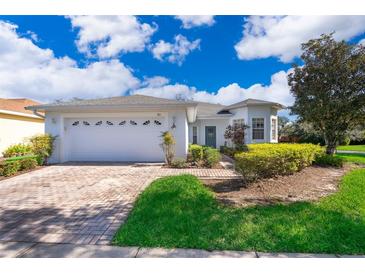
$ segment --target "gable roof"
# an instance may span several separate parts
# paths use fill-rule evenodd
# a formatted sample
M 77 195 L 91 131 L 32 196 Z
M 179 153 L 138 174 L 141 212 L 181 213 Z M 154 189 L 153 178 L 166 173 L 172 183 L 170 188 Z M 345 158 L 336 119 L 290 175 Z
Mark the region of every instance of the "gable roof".
M 230 105 L 225 107 L 224 110 L 228 110 L 241 107 L 250 106 L 261 106 L 270 105 L 279 109 L 287 108 L 283 105 L 275 102 L 265 101 L 266 100 L 253 99 L 246 99 L 246 100 Z
M 198 116 L 207 116 L 216 115 L 226 106 L 219 104 L 215 104 L 202 102 L 198 102 L 197 115 Z
M 30 105 L 40 105 L 40 103 L 36 101 L 24 98 L 8 99 L 4 98 L 0 98 L 0 110 L 6 111 L 10 113 L 10 112 L 14 112 L 22 114 L 33 115 L 33 112 L 24 108 Z
M 193 101 L 174 100 L 155 97 L 143 95 L 139 95 L 122 96 L 105 98 L 95 99 L 78 99 L 70 101 L 64 102 L 62 101 L 49 104 L 37 105 L 28 106 L 27 109 L 47 109 L 69 107 L 93 107 L 124 106 L 137 106 L 173 106 L 180 105 L 182 106 L 197 105 L 197 103 Z
M 285 108 L 285 106 L 278 103 L 267 101 L 256 99 L 247 99 L 231 105 L 225 106 L 226 105 L 208 103 L 200 102 L 198 104 L 197 116 L 199 117 L 214 116 L 229 116 L 233 114 L 229 111 L 232 109 L 249 106 L 270 106 L 278 108 L 276 109 L 281 109 Z

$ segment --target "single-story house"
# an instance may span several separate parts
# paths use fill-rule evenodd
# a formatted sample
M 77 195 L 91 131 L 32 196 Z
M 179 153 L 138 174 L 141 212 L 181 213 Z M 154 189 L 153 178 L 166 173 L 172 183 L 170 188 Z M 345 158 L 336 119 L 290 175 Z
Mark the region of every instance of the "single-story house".
M 57 137 L 54 152 L 50 161 L 56 163 L 70 161 L 130 161 L 153 162 L 163 161 L 164 157 L 161 147 L 161 133 L 168 130 L 172 132 L 176 141 L 175 152 L 177 157 L 183 157 L 187 155 L 189 143 L 195 143 L 219 148 L 227 142 L 224 137 L 224 133 L 227 126 L 234 123 L 244 123 L 250 126 L 247 132 L 246 143 L 277 142 L 278 138 L 277 127 L 277 111 L 285 107 L 280 104 L 261 100 L 250 99 L 228 106 L 193 101 L 165 99 L 141 95 L 132 95 L 102 99 L 84 100 L 78 100 L 26 107 L 28 110 L 45 112 L 45 131 Z
M 11 145 L 23 142 L 25 138 L 31 137 L 31 136 L 44 133 L 44 119 L 43 115 L 35 115 L 32 111 L 24 109 L 26 106 L 39 104 L 38 102 L 31 100 L 23 98 L 15 99 L 10 99 L 0 98 L 0 156 L 4 150 Z

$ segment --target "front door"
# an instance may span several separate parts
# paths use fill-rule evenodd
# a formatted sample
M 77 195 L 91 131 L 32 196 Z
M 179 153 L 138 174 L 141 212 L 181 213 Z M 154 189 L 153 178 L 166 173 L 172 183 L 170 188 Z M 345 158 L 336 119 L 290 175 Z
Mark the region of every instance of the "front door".
M 205 145 L 207 146 L 214 147 L 215 149 L 216 145 L 216 127 L 214 126 L 206 126 L 205 129 Z

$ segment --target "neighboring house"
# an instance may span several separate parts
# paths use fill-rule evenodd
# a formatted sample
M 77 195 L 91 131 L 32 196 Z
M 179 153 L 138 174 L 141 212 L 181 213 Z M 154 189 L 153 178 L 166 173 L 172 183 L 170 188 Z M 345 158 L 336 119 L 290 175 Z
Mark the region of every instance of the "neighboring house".
M 169 130 L 174 134 L 176 141 L 175 151 L 177 157 L 186 157 L 189 143 L 195 143 L 219 148 L 226 143 L 224 133 L 227 126 L 234 123 L 244 123 L 250 126 L 247 132 L 246 143 L 277 142 L 277 110 L 284 108 L 281 104 L 259 100 L 250 99 L 228 106 L 191 101 L 172 100 L 140 95 L 88 100 L 79 100 L 27 107 L 28 110 L 41 111 L 45 112 L 46 119 L 45 128 L 46 132 L 58 137 L 55 144 L 55 150 L 50 160 L 51 162 L 86 161 L 163 161 L 164 157 L 160 145 L 162 132 Z
M 19 143 L 24 141 L 24 139 L 32 136 L 38 134 L 44 133 L 44 118 L 40 117 L 43 115 L 37 116 L 32 111 L 24 109 L 26 106 L 39 104 L 38 102 L 23 98 L 19 99 L 8 99 L 0 98 L 0 155 L 9 146 L 13 144 Z

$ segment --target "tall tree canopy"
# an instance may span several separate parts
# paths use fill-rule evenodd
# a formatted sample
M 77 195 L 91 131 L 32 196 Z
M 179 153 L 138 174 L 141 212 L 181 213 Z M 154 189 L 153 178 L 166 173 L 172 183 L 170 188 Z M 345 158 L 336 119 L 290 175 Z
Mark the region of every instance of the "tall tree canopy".
M 292 94 L 295 98 L 295 102 L 291 108 L 292 114 L 298 115 L 299 119 L 302 121 L 311 123 L 315 129 L 319 130 L 323 134 L 327 147 L 327 154 L 333 154 L 336 148 L 337 143 L 346 133 L 365 121 L 365 51 L 364 46 L 349 44 L 344 41 L 339 42 L 335 41 L 332 34 L 323 34 L 320 38 L 310 40 L 302 45 L 303 54 L 301 55 L 304 65 L 300 66 L 295 63 L 293 72 L 289 74 L 288 79 Z

